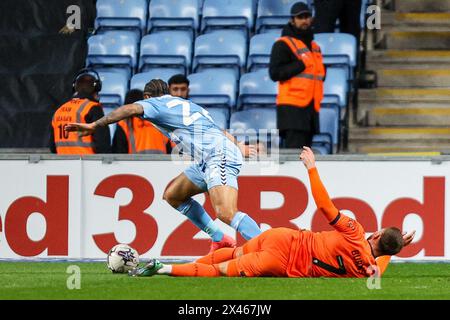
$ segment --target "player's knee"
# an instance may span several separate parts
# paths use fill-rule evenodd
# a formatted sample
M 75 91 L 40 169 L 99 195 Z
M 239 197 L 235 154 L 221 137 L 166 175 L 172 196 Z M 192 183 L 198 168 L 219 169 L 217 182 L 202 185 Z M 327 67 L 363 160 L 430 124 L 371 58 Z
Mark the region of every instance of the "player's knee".
M 177 208 L 184 202 L 182 200 L 178 198 L 176 194 L 172 188 L 168 188 L 164 191 L 163 196 L 163 200 L 167 201 L 172 207 Z
M 235 249 L 233 253 L 233 260 L 234 258 L 238 258 L 240 257 L 244 254 L 243 251 L 243 247 L 239 247 L 235 248 Z
M 224 206 L 217 206 L 215 211 L 216 211 L 217 218 L 218 218 L 225 223 L 230 225 L 234 215 L 236 211 L 231 208 Z
M 171 198 L 171 194 L 170 189 L 166 188 L 164 191 L 163 196 L 163 200 L 164 200 L 170 203 Z

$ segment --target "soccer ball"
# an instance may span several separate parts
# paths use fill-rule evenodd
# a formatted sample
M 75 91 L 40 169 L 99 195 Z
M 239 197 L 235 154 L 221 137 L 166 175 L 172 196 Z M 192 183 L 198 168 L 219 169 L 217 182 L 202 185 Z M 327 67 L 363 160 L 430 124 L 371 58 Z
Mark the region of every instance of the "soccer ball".
M 111 249 L 108 254 L 107 259 L 107 267 L 114 273 L 125 273 L 134 268 L 138 266 L 139 262 L 139 256 L 138 252 L 127 244 L 118 244 Z

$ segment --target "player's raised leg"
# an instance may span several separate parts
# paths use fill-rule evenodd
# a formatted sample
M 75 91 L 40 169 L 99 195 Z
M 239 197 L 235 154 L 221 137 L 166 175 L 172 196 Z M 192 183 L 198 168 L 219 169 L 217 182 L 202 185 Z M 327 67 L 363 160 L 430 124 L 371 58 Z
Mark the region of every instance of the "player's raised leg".
M 238 210 L 237 206 L 238 196 L 238 190 L 234 187 L 226 185 L 212 187 L 209 191 L 211 202 L 215 210 L 217 217 L 222 221 L 230 225 L 242 235 L 244 239 L 248 240 L 260 234 L 261 230 L 255 221 L 245 213 Z
M 219 242 L 223 240 L 224 234 L 200 204 L 191 197 L 197 194 L 203 193 L 204 189 L 194 183 L 187 177 L 185 173 L 182 173 L 171 182 L 164 192 L 163 198 L 174 208 L 184 215 L 200 229 L 207 233 L 211 237 L 212 241 Z

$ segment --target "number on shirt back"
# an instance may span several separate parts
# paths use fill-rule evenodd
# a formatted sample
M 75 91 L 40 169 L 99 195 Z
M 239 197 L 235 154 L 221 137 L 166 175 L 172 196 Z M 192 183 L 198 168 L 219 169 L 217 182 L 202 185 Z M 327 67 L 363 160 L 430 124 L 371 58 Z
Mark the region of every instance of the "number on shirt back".
M 332 273 L 334 273 L 338 275 L 344 275 L 347 273 L 342 256 L 338 255 L 336 258 L 339 268 L 337 268 L 322 261 L 314 257 L 313 258 L 313 264 Z
M 173 99 L 166 104 L 168 108 L 172 108 L 180 105 L 182 106 L 183 122 L 184 126 L 188 126 L 190 125 L 203 116 L 207 118 L 211 121 L 213 122 L 212 118 L 211 117 L 208 112 L 204 109 L 202 109 L 202 112 L 195 112 L 191 114 L 190 105 L 189 101 L 185 101 L 177 99 Z
M 65 131 L 65 126 L 66 128 L 67 124 L 59 124 L 58 128 L 59 130 L 59 139 L 68 139 L 69 135 L 69 132 L 67 131 Z

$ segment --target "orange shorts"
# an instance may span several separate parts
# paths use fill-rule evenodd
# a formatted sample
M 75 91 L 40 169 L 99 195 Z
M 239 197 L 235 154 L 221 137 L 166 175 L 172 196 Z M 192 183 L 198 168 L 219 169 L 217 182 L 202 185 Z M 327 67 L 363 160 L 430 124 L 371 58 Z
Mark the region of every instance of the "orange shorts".
M 240 276 L 254 277 L 265 276 L 285 277 L 287 276 L 286 272 L 289 260 L 289 256 L 292 242 L 296 233 L 299 231 L 297 230 L 286 228 L 274 228 L 266 231 L 249 241 L 243 245 L 243 255 L 235 259 L 237 270 Z

